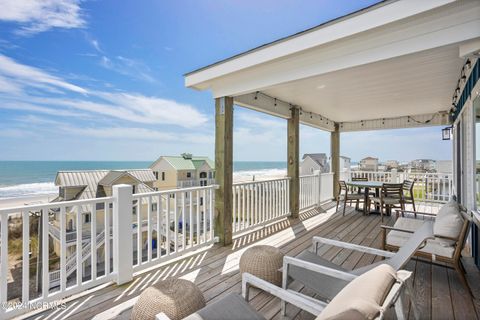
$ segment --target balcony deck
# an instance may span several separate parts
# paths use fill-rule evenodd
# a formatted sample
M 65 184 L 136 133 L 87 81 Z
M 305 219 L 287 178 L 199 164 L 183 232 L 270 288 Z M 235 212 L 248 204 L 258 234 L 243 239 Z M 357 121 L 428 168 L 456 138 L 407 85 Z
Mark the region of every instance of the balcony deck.
M 235 239 L 234 244 L 229 247 L 215 246 L 207 250 L 168 264 L 137 276 L 130 284 L 119 286 L 112 285 L 67 300 L 67 309 L 49 310 L 27 316 L 32 319 L 113 319 L 130 319 L 131 307 L 135 302 L 136 298 L 144 289 L 158 281 L 170 277 L 179 277 L 191 280 L 203 291 L 207 304 L 216 301 L 229 292 L 241 292 L 241 277 L 238 270 L 238 261 L 243 251 L 251 245 L 266 244 L 277 246 L 287 255 L 294 256 L 311 245 L 311 237 L 318 236 L 332 238 L 373 247 L 380 247 L 381 242 L 380 231 L 381 220 L 378 215 L 365 216 L 349 207 L 345 216 L 335 213 L 334 203 L 330 203 L 320 210 L 316 209 L 303 213 L 298 221 L 292 222 L 284 220 L 264 229 L 251 232 Z M 462 285 L 455 271 L 445 267 L 431 264 L 412 259 L 406 267 L 414 272 L 414 288 L 417 302 L 423 319 L 480 319 L 480 300 L 472 298 Z M 376 261 L 380 257 L 329 247 L 325 247 L 319 250 L 328 259 L 349 269 L 356 268 Z M 250 303 L 268 319 L 281 319 L 279 301 L 265 293 L 253 289 Z M 475 296 L 480 297 L 480 289 L 477 284 L 480 280 L 480 273 L 473 264 L 473 260 L 465 257 L 464 262 L 467 272 L 467 276 Z M 290 318 L 303 319 L 313 319 L 311 315 L 289 306 L 288 312 Z M 386 218 L 384 224 L 392 224 L 392 218 Z M 411 311 L 408 318 L 413 318 Z

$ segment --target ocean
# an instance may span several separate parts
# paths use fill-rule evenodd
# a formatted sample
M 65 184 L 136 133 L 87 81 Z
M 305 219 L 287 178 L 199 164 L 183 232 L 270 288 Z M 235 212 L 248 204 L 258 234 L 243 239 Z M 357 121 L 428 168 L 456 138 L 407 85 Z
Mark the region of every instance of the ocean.
M 54 181 L 57 171 L 68 170 L 97 170 L 104 169 L 108 170 L 121 169 L 135 169 L 148 168 L 152 162 L 148 161 L 0 161 L 0 199 L 7 199 L 56 193 L 58 191 L 54 184 Z M 265 177 L 266 176 L 277 176 L 286 174 L 286 162 L 267 162 L 245 161 L 234 161 L 234 180 L 242 180 Z

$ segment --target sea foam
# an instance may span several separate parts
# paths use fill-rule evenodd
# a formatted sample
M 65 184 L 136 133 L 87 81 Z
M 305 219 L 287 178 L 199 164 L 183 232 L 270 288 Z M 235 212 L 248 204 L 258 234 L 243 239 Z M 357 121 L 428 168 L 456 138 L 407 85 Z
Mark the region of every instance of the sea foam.
M 0 186 L 0 199 L 14 198 L 26 196 L 49 194 L 57 193 L 59 188 L 55 186 L 54 183 L 48 182 L 44 183 L 35 183 L 23 184 L 7 186 Z

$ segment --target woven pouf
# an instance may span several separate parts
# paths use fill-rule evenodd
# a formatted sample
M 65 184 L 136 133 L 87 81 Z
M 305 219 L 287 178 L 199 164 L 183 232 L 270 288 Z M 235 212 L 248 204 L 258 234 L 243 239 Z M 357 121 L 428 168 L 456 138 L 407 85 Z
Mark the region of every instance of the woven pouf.
M 255 246 L 248 249 L 243 253 L 240 259 L 239 267 L 241 273 L 247 272 L 273 284 L 280 285 L 282 280 L 282 274 L 279 270 L 282 266 L 284 256 L 278 248 L 266 245 L 261 245 L 259 246 Z
M 155 320 L 155 316 L 159 313 L 165 313 L 171 320 L 180 320 L 197 311 L 205 307 L 205 300 L 200 290 L 192 282 L 181 279 L 168 279 L 146 289 L 142 292 L 133 308 L 131 319 L 136 320 Z

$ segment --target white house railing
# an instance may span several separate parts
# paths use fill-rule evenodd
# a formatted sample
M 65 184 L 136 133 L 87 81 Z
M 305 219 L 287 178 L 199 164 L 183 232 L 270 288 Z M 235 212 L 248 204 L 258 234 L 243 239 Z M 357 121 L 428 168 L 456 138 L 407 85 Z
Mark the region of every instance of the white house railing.
M 254 227 L 260 226 L 290 215 L 289 206 L 289 178 L 280 178 L 271 180 L 235 183 L 232 188 L 233 195 L 232 204 L 232 210 L 233 222 L 232 229 L 234 234 L 246 231 Z
M 447 202 L 453 193 L 453 175 L 449 173 L 423 173 L 391 172 L 358 171 L 357 171 L 351 171 L 348 179 L 355 177 L 365 177 L 371 181 L 379 181 L 389 183 L 400 183 L 407 179 L 415 182 L 413 191 L 415 200 L 430 202 Z
M 127 185 L 119 185 L 113 187 L 113 196 L 109 197 L 6 208 L 0 210 L 0 319 L 11 318 L 49 303 L 102 284 L 114 281 L 119 284 L 130 281 L 134 273 L 214 242 L 214 193 L 215 185 L 185 189 L 179 189 L 132 195 L 132 187 Z M 71 218 L 75 223 L 75 238 L 72 245 L 72 233 L 67 231 L 67 225 L 71 226 Z M 197 201 L 185 202 L 186 194 Z M 18 268 L 20 276 L 9 276 L 18 273 L 10 268 Z M 90 239 L 85 240 L 83 232 L 88 232 Z M 85 223 L 85 213 L 89 214 L 90 219 Z M 58 219 L 54 226 L 51 219 Z

